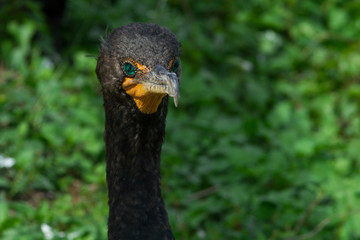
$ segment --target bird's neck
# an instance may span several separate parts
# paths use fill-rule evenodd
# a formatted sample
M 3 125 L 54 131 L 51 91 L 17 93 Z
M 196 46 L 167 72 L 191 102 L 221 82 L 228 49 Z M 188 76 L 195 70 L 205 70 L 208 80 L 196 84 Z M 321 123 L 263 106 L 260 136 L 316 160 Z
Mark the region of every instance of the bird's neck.
M 162 239 L 167 240 L 173 239 L 160 189 L 160 153 L 165 131 L 165 113 L 158 112 L 151 115 L 140 114 L 131 112 L 113 107 L 108 109 L 105 102 L 106 118 L 105 133 L 106 151 L 108 192 L 109 198 L 109 209 L 108 232 L 109 240 L 126 239 Z

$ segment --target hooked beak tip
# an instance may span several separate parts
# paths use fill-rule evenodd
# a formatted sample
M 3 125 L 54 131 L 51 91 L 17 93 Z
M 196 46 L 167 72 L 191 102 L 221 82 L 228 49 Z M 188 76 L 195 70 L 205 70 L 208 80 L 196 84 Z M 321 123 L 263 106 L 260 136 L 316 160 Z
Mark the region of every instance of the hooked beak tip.
M 175 107 L 178 107 L 178 95 L 174 96 L 174 103 Z
M 177 76 L 173 73 L 169 76 L 168 81 L 169 91 L 167 92 L 170 97 L 173 97 L 174 101 L 175 108 L 176 107 L 178 106 L 179 92 L 179 84 Z

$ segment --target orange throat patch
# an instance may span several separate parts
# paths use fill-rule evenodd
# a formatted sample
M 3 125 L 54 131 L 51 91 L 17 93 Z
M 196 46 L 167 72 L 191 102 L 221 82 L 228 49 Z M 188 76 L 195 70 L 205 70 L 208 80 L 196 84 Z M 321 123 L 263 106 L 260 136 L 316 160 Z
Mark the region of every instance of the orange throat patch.
M 165 93 L 155 93 L 148 90 L 147 90 L 145 86 L 140 83 L 135 84 L 131 82 L 134 79 L 126 77 L 122 85 L 123 88 L 126 92 L 129 95 L 133 98 L 137 106 L 142 113 L 149 114 L 156 112 L 162 100 L 162 98 L 167 94 Z

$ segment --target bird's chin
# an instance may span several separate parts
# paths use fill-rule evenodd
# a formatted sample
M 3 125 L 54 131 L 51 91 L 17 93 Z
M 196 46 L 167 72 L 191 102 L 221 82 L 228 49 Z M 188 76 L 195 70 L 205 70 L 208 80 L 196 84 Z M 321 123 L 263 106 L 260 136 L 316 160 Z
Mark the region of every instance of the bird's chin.
M 151 114 L 156 112 L 164 96 L 168 95 L 174 98 L 174 103 L 176 107 L 178 102 L 179 85 L 177 77 L 175 73 L 170 73 L 162 68 L 156 71 L 164 71 L 162 72 L 157 72 L 149 71 L 145 76 L 131 78 L 126 76 L 122 84 L 122 87 L 126 92 L 129 95 L 133 98 L 139 110 L 143 113 L 147 114 Z
M 122 85 L 127 94 L 132 97 L 140 111 L 145 114 L 151 114 L 156 112 L 163 98 L 163 97 L 167 95 L 166 90 L 166 86 L 164 86 L 147 82 L 137 82 L 130 78 L 125 78 L 123 85 Z

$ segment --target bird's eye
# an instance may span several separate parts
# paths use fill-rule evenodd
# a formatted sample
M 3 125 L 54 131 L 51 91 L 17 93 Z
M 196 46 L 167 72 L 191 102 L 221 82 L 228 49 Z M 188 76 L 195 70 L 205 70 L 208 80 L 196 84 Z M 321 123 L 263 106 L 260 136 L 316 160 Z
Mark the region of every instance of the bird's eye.
M 128 77 L 132 77 L 134 76 L 136 72 L 136 68 L 135 67 L 132 63 L 128 62 L 125 62 L 123 66 L 124 72 Z
M 176 59 L 173 64 L 171 68 L 171 69 L 173 72 L 177 72 L 179 67 L 179 60 Z

